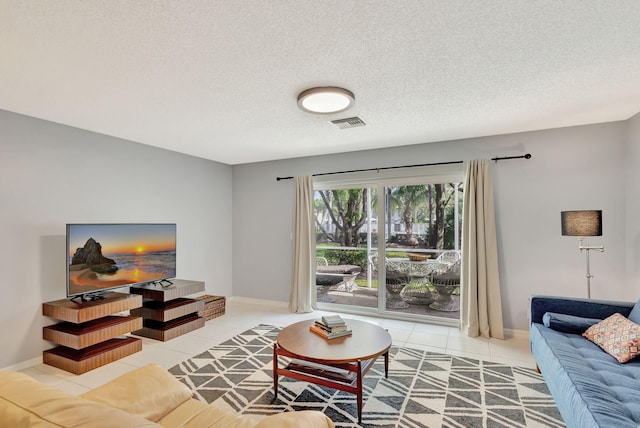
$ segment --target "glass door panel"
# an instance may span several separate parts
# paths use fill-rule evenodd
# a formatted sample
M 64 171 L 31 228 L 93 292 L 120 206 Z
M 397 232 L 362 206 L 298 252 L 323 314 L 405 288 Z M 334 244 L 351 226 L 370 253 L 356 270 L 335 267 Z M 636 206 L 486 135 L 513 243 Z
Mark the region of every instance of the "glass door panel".
M 377 244 L 377 216 L 374 208 L 377 203 L 376 188 L 363 188 L 319 190 L 314 191 L 316 223 L 316 255 L 317 259 L 316 276 L 316 298 L 318 302 L 368 308 L 378 308 L 377 276 L 375 271 L 370 268 L 373 255 L 372 247 Z
M 395 318 L 419 319 L 426 318 L 459 320 L 461 215 L 462 209 L 462 187 L 460 183 L 413 182 L 391 185 L 378 184 L 374 186 L 315 191 L 316 239 L 317 266 L 316 271 L 316 300 L 323 309 L 334 308 L 354 312 L 390 314 Z
M 430 183 L 405 185 L 385 186 L 384 190 L 386 206 L 385 225 L 385 264 L 387 298 L 385 307 L 387 311 L 446 318 L 459 319 L 459 269 L 460 249 L 461 185 L 454 183 Z M 442 279 L 446 275 L 448 287 L 441 286 Z

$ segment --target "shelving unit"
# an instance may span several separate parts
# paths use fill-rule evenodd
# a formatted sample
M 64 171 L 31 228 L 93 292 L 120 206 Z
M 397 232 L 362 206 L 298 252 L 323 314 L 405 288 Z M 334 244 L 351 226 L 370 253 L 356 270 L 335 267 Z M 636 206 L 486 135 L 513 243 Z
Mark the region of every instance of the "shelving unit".
M 132 286 L 129 291 L 133 294 L 141 295 L 144 300 L 142 306 L 131 311 L 132 315 L 143 317 L 143 324 L 142 328 L 132 333 L 136 335 L 162 341 L 167 341 L 204 326 L 205 319 L 197 314 L 205 308 L 205 301 L 187 298 L 185 296 L 205 291 L 204 281 L 172 280 L 173 284 L 166 287 L 159 285 L 147 284 Z
M 104 299 L 95 301 L 77 302 L 66 299 L 43 303 L 42 308 L 42 315 L 64 321 L 54 325 L 43 327 L 43 339 L 59 345 L 43 352 L 43 362 L 75 374 L 81 374 L 142 350 L 141 339 L 124 335 L 143 326 L 142 318 L 134 315 L 112 315 L 142 307 L 142 296 L 110 292 L 104 294 Z

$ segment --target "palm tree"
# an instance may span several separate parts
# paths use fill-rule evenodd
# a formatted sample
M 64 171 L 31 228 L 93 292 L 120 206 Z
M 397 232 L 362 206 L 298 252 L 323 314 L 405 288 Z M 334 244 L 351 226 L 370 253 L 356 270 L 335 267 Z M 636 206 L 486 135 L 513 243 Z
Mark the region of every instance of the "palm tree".
M 400 213 L 403 222 L 405 226 L 406 238 L 408 244 L 417 245 L 417 241 L 413 236 L 413 225 L 416 214 L 417 207 L 429 200 L 429 192 L 427 186 L 423 185 L 413 185 L 409 186 L 399 186 L 390 188 L 390 207 Z
M 428 244 L 430 248 L 445 248 L 445 222 L 446 220 L 445 214 L 446 207 L 450 204 L 455 193 L 455 186 L 450 183 L 443 183 L 441 184 L 429 185 L 430 216 L 429 235 Z

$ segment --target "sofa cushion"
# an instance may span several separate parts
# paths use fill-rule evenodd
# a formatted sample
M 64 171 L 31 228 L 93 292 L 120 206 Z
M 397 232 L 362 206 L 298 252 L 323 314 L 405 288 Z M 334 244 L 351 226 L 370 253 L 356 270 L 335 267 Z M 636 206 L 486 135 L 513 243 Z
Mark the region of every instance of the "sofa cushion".
M 242 415 L 238 413 L 215 406 L 200 402 L 194 399 L 190 399 L 176 408 L 176 409 L 159 421 L 160 424 L 166 427 L 194 428 L 209 427 L 232 428 L 254 428 L 258 421 L 249 416 Z
M 333 428 L 334 424 L 327 416 L 320 412 L 319 411 L 305 411 L 285 412 L 272 415 L 264 419 L 257 424 L 254 428 Z
M 627 317 L 634 306 L 635 302 L 624 302 L 593 299 L 535 295 L 531 297 L 530 304 L 531 323 L 535 323 L 542 324 L 543 315 L 547 312 L 552 312 L 591 318 L 604 319 L 617 312 Z
M 267 417 L 256 416 L 256 420 L 249 416 L 241 415 L 230 410 L 226 410 L 191 398 L 157 422 L 164 427 L 197 428 L 205 427 L 244 428 L 331 428 L 335 427 L 334 423 L 324 414 L 320 411 L 310 411 L 304 410 L 292 412 L 285 412 L 273 414 Z
M 604 352 L 596 345 L 580 335 L 560 332 L 545 327 L 541 324 L 533 323 L 530 332 L 532 352 L 549 388 L 568 427 L 600 427 L 637 428 L 640 422 L 640 359 L 635 359 L 625 364 L 621 364 Z
M 179 381 L 159 364 L 151 364 L 127 373 L 113 380 L 102 386 L 83 394 L 82 398 L 117 408 L 155 422 L 159 420 L 178 406 L 191 398 L 192 394 L 188 387 Z
M 640 325 L 629 320 L 617 312 L 599 323 L 592 326 L 583 333 L 584 337 L 601 347 L 602 349 L 621 363 L 626 363 L 640 354 L 639 340 L 640 336 Z
M 558 331 L 576 334 L 581 334 L 593 325 L 603 320 L 602 319 L 592 318 L 587 318 L 564 314 L 551 312 L 546 312 L 543 317 L 543 325 L 547 327 Z
M 628 316 L 628 319 L 638 324 L 640 324 L 640 301 L 636 302 Z
M 8 371 L 0 371 L 0 427 L 55 427 L 80 428 L 93 427 L 97 428 L 130 427 L 158 427 L 158 425 L 141 417 L 129 414 L 121 410 L 83 399 L 39 382 L 23 373 Z

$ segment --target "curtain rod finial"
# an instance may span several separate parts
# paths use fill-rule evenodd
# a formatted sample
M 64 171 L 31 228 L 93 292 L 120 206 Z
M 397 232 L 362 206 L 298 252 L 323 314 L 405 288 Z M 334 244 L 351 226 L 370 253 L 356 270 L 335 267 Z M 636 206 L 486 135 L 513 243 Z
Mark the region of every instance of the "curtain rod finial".
M 529 153 L 528 153 L 524 155 L 524 156 L 525 159 L 529 159 L 533 156 Z

